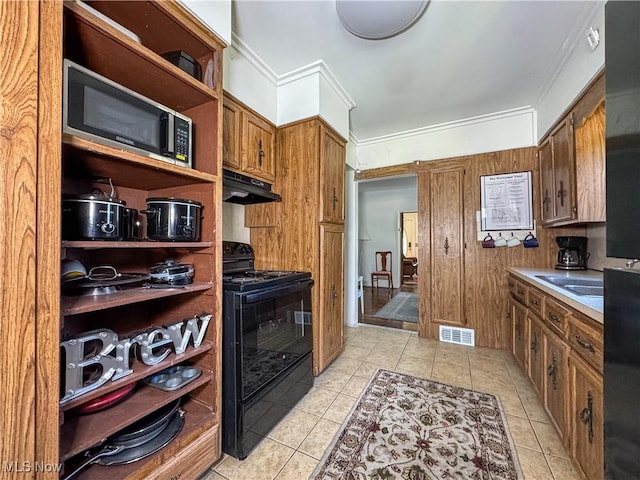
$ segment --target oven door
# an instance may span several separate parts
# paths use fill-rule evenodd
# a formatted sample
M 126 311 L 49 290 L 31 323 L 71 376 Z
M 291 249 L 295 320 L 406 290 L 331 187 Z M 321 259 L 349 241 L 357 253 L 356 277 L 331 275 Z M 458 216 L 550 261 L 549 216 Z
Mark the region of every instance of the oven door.
M 240 398 L 244 400 L 269 383 L 285 370 L 303 360 L 305 355 L 312 351 L 311 290 L 314 281 L 310 279 L 267 290 L 251 292 L 243 295 L 238 311 L 239 319 L 237 326 L 240 330 L 240 356 L 242 375 Z

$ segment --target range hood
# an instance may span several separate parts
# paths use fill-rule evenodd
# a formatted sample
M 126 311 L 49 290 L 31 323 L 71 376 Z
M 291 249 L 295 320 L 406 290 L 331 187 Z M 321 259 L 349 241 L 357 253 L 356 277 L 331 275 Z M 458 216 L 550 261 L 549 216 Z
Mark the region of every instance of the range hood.
M 250 204 L 264 203 L 281 200 L 281 196 L 271 191 L 271 184 L 262 181 L 254 178 L 224 169 L 223 170 L 223 201 L 233 203 L 245 205 Z

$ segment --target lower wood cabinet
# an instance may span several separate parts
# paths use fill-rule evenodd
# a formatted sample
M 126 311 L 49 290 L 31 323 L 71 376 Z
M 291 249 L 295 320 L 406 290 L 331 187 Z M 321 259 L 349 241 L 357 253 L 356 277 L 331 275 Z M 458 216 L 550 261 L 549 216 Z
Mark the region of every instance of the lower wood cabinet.
M 527 309 L 517 301 L 512 299 L 510 308 L 512 321 L 512 353 L 519 366 L 524 370 L 526 370 L 526 364 L 527 360 L 526 356 L 528 332 L 527 313 Z
M 570 410 L 571 414 L 570 425 L 571 432 L 570 453 L 576 466 L 588 480 L 603 480 L 604 464 L 603 410 L 603 378 L 577 354 L 573 352 L 569 356 L 570 396 Z
M 545 408 L 564 442 L 567 438 L 567 405 L 568 401 L 567 397 L 568 391 L 568 353 L 569 349 L 565 342 L 556 335 L 550 332 L 544 332 L 544 365 L 546 377 L 546 385 L 544 389 L 544 402 Z
M 321 255 L 319 283 L 315 287 L 317 295 L 313 295 L 320 303 L 319 313 L 321 321 L 314 324 L 322 327 L 313 333 L 315 341 L 314 350 L 316 361 L 314 365 L 314 371 L 321 372 L 341 353 L 344 344 L 343 311 L 343 248 L 344 226 L 336 224 L 320 224 L 320 249 Z
M 189 445 L 189 448 L 166 460 L 162 465 L 147 477 L 148 480 L 196 480 L 202 477 L 202 472 L 215 462 L 219 455 L 211 446 L 216 445 L 219 441 L 219 431 L 217 427 L 207 431 L 201 435 Z
M 543 332 L 541 320 L 534 315 L 529 314 L 529 344 L 528 367 L 527 372 L 529 377 L 532 382 L 534 390 L 543 399 L 544 376 L 543 372 L 544 366 L 544 345 Z
M 509 276 L 511 330 L 511 350 L 517 364 L 525 371 L 568 452 L 577 471 L 587 480 L 602 480 L 604 475 L 603 404 L 603 329 L 601 324 L 521 280 Z

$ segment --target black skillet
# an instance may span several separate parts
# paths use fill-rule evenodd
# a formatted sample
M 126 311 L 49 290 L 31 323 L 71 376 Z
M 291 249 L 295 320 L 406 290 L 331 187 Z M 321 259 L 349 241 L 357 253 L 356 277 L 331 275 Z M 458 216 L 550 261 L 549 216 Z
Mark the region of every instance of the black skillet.
M 106 440 L 98 450 L 85 452 L 87 458 L 62 480 L 70 480 L 79 474 L 82 470 L 95 463 L 102 465 L 120 465 L 135 462 L 155 453 L 170 443 L 180 432 L 184 424 L 184 411 L 179 409 L 179 401 L 168 405 L 128 427 Z

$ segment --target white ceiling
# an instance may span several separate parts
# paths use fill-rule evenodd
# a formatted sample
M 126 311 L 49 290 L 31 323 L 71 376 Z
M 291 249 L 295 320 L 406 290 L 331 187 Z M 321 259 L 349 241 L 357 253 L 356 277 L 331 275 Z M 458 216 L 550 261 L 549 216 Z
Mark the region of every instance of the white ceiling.
M 234 0 L 232 4 L 232 31 L 279 76 L 322 59 L 357 106 L 350 112 L 350 130 L 355 139 L 359 141 L 523 107 L 535 107 L 540 103 L 569 52 L 573 39 L 586 34 L 586 24 L 596 1 L 462 1 L 432 0 L 423 14 L 413 27 L 397 36 L 382 40 L 366 40 L 353 35 L 343 28 L 336 14 L 335 0 Z

